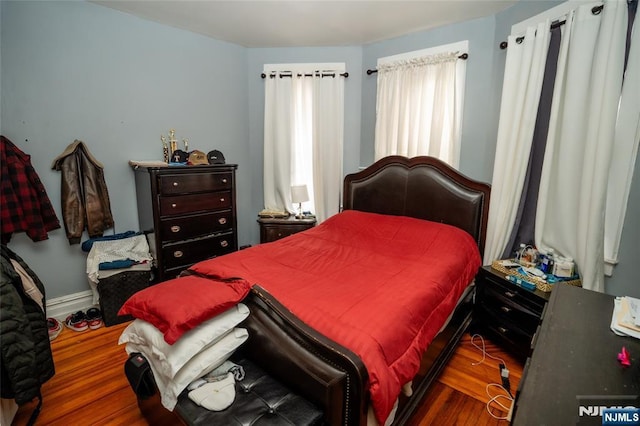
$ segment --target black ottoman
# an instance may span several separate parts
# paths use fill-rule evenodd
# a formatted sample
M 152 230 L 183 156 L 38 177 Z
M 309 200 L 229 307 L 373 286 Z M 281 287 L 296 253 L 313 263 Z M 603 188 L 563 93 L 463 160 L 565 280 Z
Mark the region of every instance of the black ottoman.
M 188 391 L 183 392 L 179 397 L 175 412 L 189 425 L 222 425 L 226 426 L 241 425 L 291 425 L 298 426 L 323 424 L 323 414 L 321 410 L 305 399 L 295 394 L 256 365 L 247 359 L 233 361 L 242 366 L 245 372 L 245 378 L 241 381 L 236 381 L 236 395 L 233 404 L 223 411 L 210 411 L 197 405 L 188 398 Z

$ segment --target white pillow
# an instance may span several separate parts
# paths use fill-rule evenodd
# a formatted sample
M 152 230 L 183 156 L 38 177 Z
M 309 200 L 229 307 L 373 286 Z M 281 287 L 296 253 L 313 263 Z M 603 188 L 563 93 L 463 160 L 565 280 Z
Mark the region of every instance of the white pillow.
M 147 354 L 153 355 L 157 363 L 158 370 L 167 377 L 174 377 L 177 373 L 191 357 L 213 344 L 242 321 L 249 315 L 249 308 L 245 305 L 240 303 L 232 308 L 206 321 L 184 334 L 178 341 L 171 345 L 166 342 L 162 333 L 150 323 L 140 319 L 136 319 L 124 330 L 119 339 L 119 344 L 128 343 L 133 343 L 140 347 L 144 347 Z
M 230 357 L 233 353 L 248 337 L 248 333 L 246 329 L 240 328 L 235 328 L 219 339 L 215 344 L 204 349 L 189 360 L 177 373 L 173 378 L 167 376 L 161 373 L 158 369 L 158 361 L 153 355 L 145 352 L 146 347 L 137 345 L 134 343 L 127 343 L 126 348 L 127 353 L 138 352 L 142 353 L 148 360 L 152 370 L 158 388 L 160 392 L 162 405 L 169 410 L 173 411 L 179 395 L 192 381 L 205 375 L 219 366 Z

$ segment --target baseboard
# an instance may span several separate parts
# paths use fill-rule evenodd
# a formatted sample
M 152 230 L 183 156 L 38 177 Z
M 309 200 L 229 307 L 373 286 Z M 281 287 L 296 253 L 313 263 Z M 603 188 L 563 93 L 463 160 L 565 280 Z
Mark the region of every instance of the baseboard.
M 46 306 L 47 316 L 50 317 L 56 318 L 62 321 L 70 314 L 81 310 L 84 311 L 93 306 L 93 292 L 90 290 L 80 292 L 60 297 L 47 300 Z

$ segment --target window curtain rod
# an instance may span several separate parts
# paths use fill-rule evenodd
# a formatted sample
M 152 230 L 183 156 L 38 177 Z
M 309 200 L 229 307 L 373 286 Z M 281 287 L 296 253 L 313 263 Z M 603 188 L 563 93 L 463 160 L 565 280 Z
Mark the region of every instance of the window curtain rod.
M 378 70 L 376 69 L 368 69 L 366 72 L 367 75 L 370 75 L 378 72 Z M 458 58 L 464 60 L 468 59 L 469 55 L 466 53 L 461 54 Z
M 596 6 L 591 9 L 592 15 L 596 15 L 600 14 L 604 6 L 605 5 L 599 5 L 601 6 Z M 565 24 L 567 20 L 563 20 L 559 21 L 556 21 L 551 24 L 550 29 L 554 29 L 559 27 Z M 504 41 L 499 44 L 500 49 L 505 50 L 508 46 L 508 42 Z M 519 44 L 524 40 L 525 36 L 521 36 L 516 38 L 516 43 Z M 638 0 L 628 0 L 628 3 L 630 3 Z
M 298 77 L 302 77 L 303 76 L 308 77 L 315 76 L 326 77 L 330 77 L 335 78 L 336 76 L 336 73 L 322 73 L 318 71 L 311 74 L 294 74 Z M 270 73 L 268 77 L 270 78 L 274 78 L 277 76 L 281 78 L 290 77 L 294 75 L 291 71 L 283 71 L 279 73 L 274 72 Z M 348 72 L 337 74 L 337 75 L 343 77 L 348 78 L 349 74 Z M 261 73 L 261 78 L 265 78 L 268 76 L 264 73 Z

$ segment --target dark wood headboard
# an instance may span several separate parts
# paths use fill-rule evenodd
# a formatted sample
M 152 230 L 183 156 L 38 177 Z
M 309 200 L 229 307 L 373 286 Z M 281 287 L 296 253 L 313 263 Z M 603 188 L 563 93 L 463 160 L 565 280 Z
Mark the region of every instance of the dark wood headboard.
M 347 175 L 344 180 L 343 201 L 343 208 L 384 214 L 408 216 L 448 224 L 463 229 L 475 238 L 482 255 L 484 250 L 491 185 L 468 178 L 442 161 L 432 157 L 422 156 L 411 158 L 400 156 L 390 156 L 381 159 L 362 171 Z

